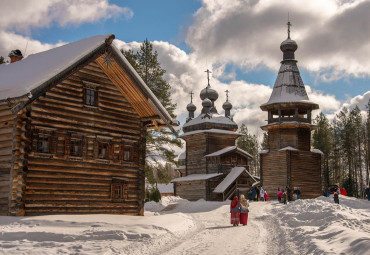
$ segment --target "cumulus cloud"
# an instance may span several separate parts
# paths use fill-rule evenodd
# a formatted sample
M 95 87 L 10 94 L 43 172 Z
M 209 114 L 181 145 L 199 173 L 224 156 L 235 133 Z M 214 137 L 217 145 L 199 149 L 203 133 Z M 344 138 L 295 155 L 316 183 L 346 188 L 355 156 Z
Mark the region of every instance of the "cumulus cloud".
M 198 61 L 199 57 L 194 52 L 188 54 L 177 47 L 166 42 L 154 41 L 153 46 L 158 53 L 158 58 L 161 65 L 166 71 L 166 78 L 172 86 L 171 99 L 178 104 L 175 113 L 183 125 L 188 113 L 185 106 L 190 102 L 190 94 L 191 90 L 194 94 L 193 102 L 197 108 L 195 115 L 200 114 L 201 108 L 201 100 L 199 96 L 201 90 L 207 86 L 207 77 L 204 71 L 208 68 L 214 70 L 211 62 L 208 67 L 203 61 Z M 262 134 L 261 126 L 266 124 L 267 114 L 260 109 L 260 105 L 268 101 L 272 91 L 270 86 L 262 84 L 254 84 L 239 80 L 235 80 L 228 82 L 224 82 L 219 79 L 219 73 L 212 73 L 210 80 L 211 87 L 217 91 L 219 95 L 218 99 L 215 103 L 216 108 L 220 114 L 224 114 L 222 105 L 226 100 L 226 90 L 230 91 L 229 96 L 229 100 L 233 106 L 232 113 L 234 120 L 238 125 L 245 124 L 253 134 Z M 341 102 L 336 99 L 334 95 L 326 94 L 318 90 L 314 90 L 310 86 L 306 86 L 306 90 L 309 96 L 310 100 L 320 105 L 320 111 L 327 112 L 333 112 L 340 108 Z M 119 40 L 115 40 L 116 46 L 125 50 L 132 49 L 137 51 L 140 47 L 141 42 L 131 42 L 127 43 Z
M 287 38 L 286 29 L 287 12 L 290 12 L 290 19 L 293 24 L 291 35 L 297 42 L 299 46 L 296 56 L 298 60 L 302 60 L 300 66 L 317 73 L 320 78 L 327 80 L 339 79 L 345 76 L 363 77 L 370 75 L 370 48 L 370 26 L 368 26 L 368 13 L 370 13 L 370 1 L 360 0 L 355 1 L 321 0 L 302 1 L 298 0 L 235 0 L 231 1 L 215 0 L 203 0 L 203 5 L 194 16 L 194 23 L 188 30 L 187 43 L 201 59 L 205 58 L 213 63 L 217 62 L 226 63 L 231 62 L 246 70 L 262 66 L 276 70 L 282 57 L 278 44 Z
M 0 29 L 11 29 L 14 31 L 26 31 L 32 28 L 38 27 L 39 28 L 52 26 L 50 25 L 55 24 L 62 26 L 70 24 L 80 24 L 86 22 L 95 22 L 104 19 L 108 19 L 122 15 L 128 19 L 133 16 L 133 11 L 128 8 L 123 8 L 113 4 L 109 4 L 107 0 L 81 0 L 77 1 L 71 0 L 25 0 L 15 0 L 11 1 L 2 1 L 0 4 Z

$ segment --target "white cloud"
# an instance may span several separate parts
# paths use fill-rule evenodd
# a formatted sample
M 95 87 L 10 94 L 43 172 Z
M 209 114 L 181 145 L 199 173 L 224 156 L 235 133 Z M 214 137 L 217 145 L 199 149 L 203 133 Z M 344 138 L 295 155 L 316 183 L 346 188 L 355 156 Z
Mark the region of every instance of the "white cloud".
M 129 20 L 134 15 L 132 10 L 128 8 L 123 8 L 113 4 L 109 4 L 107 0 L 81 0 L 77 1 L 71 0 L 13 0 L 11 1 L 0 1 L 0 29 L 7 30 L 11 29 L 14 31 L 21 32 L 28 31 L 32 28 L 39 28 L 48 27 L 56 23 L 57 25 L 62 26 L 70 24 L 80 24 L 86 22 L 96 22 L 103 19 L 109 19 L 122 15 Z
M 351 1 L 321 0 L 302 1 L 298 0 L 235 0 L 231 1 L 217 0 L 203 0 L 203 5 L 194 16 L 194 23 L 188 30 L 187 42 L 200 59 L 206 59 L 213 63 L 232 63 L 245 69 L 265 66 L 273 70 L 277 69 L 283 54 L 279 51 L 279 43 L 287 38 L 286 29 L 287 12 L 290 12 L 290 19 L 293 24 L 291 31 L 292 38 L 297 41 L 299 46 L 296 56 L 298 60 L 302 60 L 300 66 L 317 73 L 320 78 L 327 80 L 339 79 L 348 76 L 362 77 L 370 75 L 370 26 L 368 26 L 368 13 L 370 13 L 370 1 L 366 0 Z

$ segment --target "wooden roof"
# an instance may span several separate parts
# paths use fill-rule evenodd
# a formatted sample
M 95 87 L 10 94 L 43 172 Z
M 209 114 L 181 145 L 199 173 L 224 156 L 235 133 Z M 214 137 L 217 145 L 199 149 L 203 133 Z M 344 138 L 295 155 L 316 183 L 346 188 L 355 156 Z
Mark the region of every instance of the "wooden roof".
M 24 60 L 1 67 L 2 81 L 0 81 L 0 101 L 11 100 L 17 104 L 11 109 L 15 113 L 36 99 L 51 87 L 91 61 L 95 61 L 102 69 L 132 105 L 139 115 L 149 128 L 159 128 L 163 126 L 167 126 L 177 135 L 172 126 L 179 125 L 179 122 L 171 117 L 163 106 L 119 50 L 112 43 L 115 36 L 113 34 L 105 36 L 95 36 L 65 45 L 43 52 L 31 55 Z

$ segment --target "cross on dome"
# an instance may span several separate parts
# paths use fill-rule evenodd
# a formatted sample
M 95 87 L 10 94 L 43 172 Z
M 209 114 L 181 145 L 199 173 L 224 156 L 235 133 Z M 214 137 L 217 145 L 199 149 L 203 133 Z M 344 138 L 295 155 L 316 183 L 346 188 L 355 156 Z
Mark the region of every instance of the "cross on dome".
M 209 74 L 212 73 L 208 68 L 205 72 L 207 72 L 208 88 L 209 86 L 210 88 L 210 81 Z

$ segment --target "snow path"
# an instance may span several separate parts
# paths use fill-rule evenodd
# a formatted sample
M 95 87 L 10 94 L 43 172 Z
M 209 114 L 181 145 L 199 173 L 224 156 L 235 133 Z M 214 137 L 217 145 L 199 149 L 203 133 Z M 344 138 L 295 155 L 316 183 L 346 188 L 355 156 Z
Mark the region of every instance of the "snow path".
M 176 197 L 164 197 L 160 203 L 149 202 L 145 204 L 145 217 L 121 215 L 55 215 L 19 217 L 0 216 L 0 255 L 18 254 L 37 255 L 72 254 L 85 255 L 95 254 L 114 255 L 156 255 L 229 254 L 283 255 L 287 254 L 298 255 L 344 254 L 349 255 L 359 255 L 370 254 L 370 201 L 348 197 L 341 197 L 339 205 L 333 203 L 333 198 L 320 197 L 315 199 L 299 200 L 287 205 L 280 204 L 276 201 L 264 202 L 251 202 L 248 222 L 248 226 L 233 227 L 230 223 L 229 205 L 230 201 L 214 202 L 201 200 L 192 202 Z

